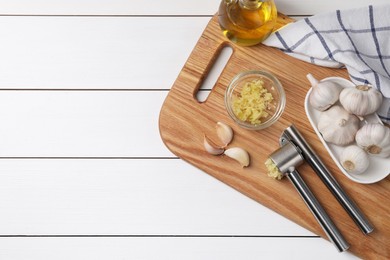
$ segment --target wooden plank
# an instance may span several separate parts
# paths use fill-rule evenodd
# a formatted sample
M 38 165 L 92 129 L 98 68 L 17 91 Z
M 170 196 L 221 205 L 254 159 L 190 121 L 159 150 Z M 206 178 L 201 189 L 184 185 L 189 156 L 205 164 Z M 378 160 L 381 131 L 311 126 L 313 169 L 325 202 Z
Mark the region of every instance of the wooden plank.
M 347 253 L 339 254 L 329 245 L 320 239 L 296 238 L 238 238 L 176 237 L 146 237 L 142 238 L 0 238 L 2 249 L 0 253 L 0 259 L 27 259 L 31 260 L 52 259 L 63 260 L 74 259 L 142 259 L 146 260 L 153 259 L 189 259 L 222 259 L 226 260 L 247 259 L 286 259 L 286 256 L 290 259 L 332 259 L 336 260 L 343 259 L 358 259 Z
M 63 88 L 80 89 L 157 89 L 169 89 L 208 22 L 209 17 L 172 17 L 166 18 L 157 17 L 151 18 L 129 17 L 0 17 L 0 33 L 3 37 L 0 43 L 0 88 L 44 88 L 59 89 Z
M 201 0 L 194 2 L 185 2 L 176 0 L 158 1 L 151 3 L 144 4 L 134 0 L 122 1 L 124 0 L 101 0 L 97 1 L 85 0 L 81 1 L 71 0 L 66 1 L 62 0 L 47 1 L 41 0 L 36 1 L 18 0 L 13 1 L 5 0 L 0 0 L 1 14 L 31 14 L 68 15 L 139 15 L 213 15 L 218 8 L 219 4 L 219 0 Z
M 158 115 L 167 91 L 153 91 L 149 92 L 137 91 L 4 91 L 0 92 L 0 122 L 2 122 L 0 129 L 0 157 L 154 157 L 172 157 L 172 153 L 167 150 L 160 138 L 158 128 Z
M 390 210 L 382 205 L 390 195 L 390 183 L 388 179 L 373 185 L 364 185 L 353 183 L 342 175 L 316 136 L 304 112 L 304 99 L 307 91 L 310 87 L 305 76 L 310 72 L 320 79 L 330 76 L 347 76 L 345 71 L 329 69 L 298 61 L 275 49 L 262 45 L 249 48 L 232 45 L 234 53 L 208 98 L 206 102 L 200 104 L 195 100 L 194 96 L 220 48 L 229 43 L 221 36 L 216 15 L 210 22 L 177 79 L 164 103 L 160 116 L 160 132 L 165 143 L 173 153 L 248 196 L 319 235 L 326 237 L 323 231 L 295 190 L 287 180 L 279 182 L 267 177 L 264 163 L 270 154 L 279 147 L 278 140 L 283 130 L 292 123 L 296 125 L 321 157 L 325 163 L 341 184 L 360 206 L 376 228 L 375 232 L 369 236 L 364 236 L 325 186 L 306 164 L 301 167 L 305 180 L 317 196 L 319 200 L 351 245 L 350 251 L 364 258 L 390 257 L 389 239 L 390 228 L 387 224 L 390 214 Z M 224 92 L 231 79 L 239 72 L 250 69 L 267 70 L 277 76 L 286 90 L 287 106 L 280 120 L 271 127 L 261 131 L 249 131 L 238 127 L 229 117 L 224 106 Z M 231 124 L 235 132 L 235 137 L 231 146 L 239 146 L 248 151 L 252 159 L 251 166 L 244 169 L 236 162 L 225 156 L 218 157 L 207 154 L 203 146 L 203 135 L 215 136 L 215 125 L 218 120 Z
M 249 236 L 312 236 L 314 235 L 246 197 L 185 162 L 176 159 L 90 160 L 16 160 L 1 159 L 0 164 L 0 207 L 2 214 L 0 214 L 0 236 L 9 235 L 150 235 L 205 235 L 228 236 L 240 235 Z
M 122 1 L 124 0 L 101 0 L 97 1 L 85 0 L 81 1 L 71 0 L 56 0 L 48 1 L 40 0 L 36 1 L 20 0 L 0 0 L 1 14 L 31 14 L 35 15 L 39 14 L 48 15 L 213 15 L 218 9 L 220 0 L 200 0 L 193 2 L 173 0 L 157 1 L 150 4 L 142 4 L 138 1 L 134 0 Z M 309 15 L 330 10 L 351 8 L 371 4 L 387 4 L 388 0 L 374 0 L 370 1 L 364 0 L 348 0 L 340 1 L 332 0 L 326 1 L 292 0 L 275 0 L 279 10 L 284 13 L 290 15 Z

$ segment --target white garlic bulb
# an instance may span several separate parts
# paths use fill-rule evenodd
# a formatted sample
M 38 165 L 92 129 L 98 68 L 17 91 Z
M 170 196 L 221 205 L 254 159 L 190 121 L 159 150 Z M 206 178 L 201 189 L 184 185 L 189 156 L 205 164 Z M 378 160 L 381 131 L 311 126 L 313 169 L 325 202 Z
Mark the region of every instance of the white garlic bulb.
M 355 174 L 360 174 L 366 171 L 369 165 L 369 158 L 366 152 L 361 148 L 355 145 L 353 145 L 346 147 L 341 153 L 340 158 L 340 162 L 342 166 L 348 173 Z
M 340 102 L 345 109 L 349 112 L 358 116 L 364 116 L 373 113 L 377 111 L 382 102 L 383 98 L 381 93 L 375 89 L 369 86 L 365 85 L 360 85 L 353 88 L 345 88 L 341 91 L 340 96 Z
M 328 81 L 320 82 L 316 79 L 310 74 L 308 74 L 307 77 L 312 86 L 312 90 L 309 97 L 309 101 L 312 107 L 320 111 L 324 111 L 330 107 L 338 101 L 340 92 L 342 91 L 342 87 L 338 84 L 332 81 Z
M 370 154 L 376 156 L 385 158 L 390 156 L 390 128 L 387 127 L 379 123 L 375 123 L 373 124 L 366 124 L 357 132 L 356 137 L 356 143 L 366 151 Z
M 344 146 L 349 144 L 354 141 L 355 135 L 359 128 L 359 119 L 355 116 L 350 114 L 344 109 L 340 106 L 335 105 L 328 110 L 321 113 L 318 124 L 318 130 L 322 135 L 325 141 L 338 145 Z

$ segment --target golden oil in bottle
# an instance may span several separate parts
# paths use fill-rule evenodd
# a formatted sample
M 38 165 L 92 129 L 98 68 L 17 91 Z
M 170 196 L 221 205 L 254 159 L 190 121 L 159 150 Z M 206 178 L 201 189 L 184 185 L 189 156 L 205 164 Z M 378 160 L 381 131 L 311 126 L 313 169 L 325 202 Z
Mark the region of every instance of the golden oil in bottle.
M 277 15 L 277 11 L 276 6 L 273 0 L 222 0 L 218 13 L 218 20 L 224 35 L 231 41 L 243 46 L 249 46 L 257 44 L 267 38 L 272 31 L 276 23 Z

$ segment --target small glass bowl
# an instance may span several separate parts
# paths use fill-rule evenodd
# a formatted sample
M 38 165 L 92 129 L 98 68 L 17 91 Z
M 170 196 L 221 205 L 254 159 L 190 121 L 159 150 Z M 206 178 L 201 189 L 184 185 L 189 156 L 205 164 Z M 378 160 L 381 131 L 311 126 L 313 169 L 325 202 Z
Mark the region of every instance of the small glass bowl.
M 284 110 L 286 102 L 286 98 L 284 90 L 281 84 L 278 79 L 269 72 L 261 71 L 256 71 L 245 71 L 240 73 L 235 76 L 227 88 L 225 94 L 225 104 L 227 111 L 230 116 L 237 124 L 246 129 L 253 130 L 260 130 L 269 127 L 279 119 Z M 259 124 L 253 124 L 249 122 L 240 120 L 235 114 L 232 107 L 234 99 L 240 95 L 242 89 L 246 83 L 256 79 L 260 79 L 264 82 L 263 86 L 271 93 L 274 99 L 272 103 L 272 109 L 267 118 Z

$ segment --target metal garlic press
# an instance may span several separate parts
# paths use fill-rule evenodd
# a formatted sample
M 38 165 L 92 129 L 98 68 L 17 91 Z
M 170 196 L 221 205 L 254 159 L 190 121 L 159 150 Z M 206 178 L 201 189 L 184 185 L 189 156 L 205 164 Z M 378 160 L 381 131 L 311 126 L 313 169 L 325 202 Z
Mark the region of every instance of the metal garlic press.
M 365 234 L 371 233 L 374 229 L 372 225 L 357 206 L 347 195 L 309 145 L 304 139 L 295 126 L 293 125 L 284 130 L 279 140 L 280 148 L 274 152 L 269 156 L 281 173 L 289 179 L 301 196 L 315 217 L 322 227 L 329 238 L 335 245 L 339 251 L 344 251 L 348 249 L 349 245 L 333 222 L 303 180 L 296 168 L 304 162 L 306 162 L 310 165 L 327 187 L 333 194 L 362 231 Z

